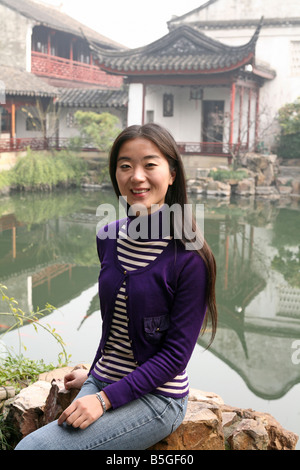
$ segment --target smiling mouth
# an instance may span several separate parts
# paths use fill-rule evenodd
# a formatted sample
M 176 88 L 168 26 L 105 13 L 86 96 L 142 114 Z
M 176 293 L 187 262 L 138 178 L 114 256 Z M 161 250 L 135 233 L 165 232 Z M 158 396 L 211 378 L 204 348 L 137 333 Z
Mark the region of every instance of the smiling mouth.
M 145 193 L 149 191 L 149 189 L 139 189 L 133 190 L 132 188 L 131 192 L 134 194 L 141 194 Z

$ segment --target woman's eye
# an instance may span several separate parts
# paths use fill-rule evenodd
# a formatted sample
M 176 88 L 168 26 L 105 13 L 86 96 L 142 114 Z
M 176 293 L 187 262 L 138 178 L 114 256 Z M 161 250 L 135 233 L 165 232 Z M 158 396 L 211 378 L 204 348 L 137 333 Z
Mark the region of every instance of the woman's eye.
M 150 162 L 146 164 L 146 167 L 154 167 L 157 165 L 154 163 Z
M 130 165 L 128 164 L 121 164 L 120 167 L 121 169 L 125 169 L 130 168 Z

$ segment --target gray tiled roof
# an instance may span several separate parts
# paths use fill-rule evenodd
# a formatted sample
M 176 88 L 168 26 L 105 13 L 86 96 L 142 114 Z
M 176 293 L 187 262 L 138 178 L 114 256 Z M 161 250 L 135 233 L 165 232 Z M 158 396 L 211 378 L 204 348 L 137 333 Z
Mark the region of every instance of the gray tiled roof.
M 128 102 L 128 93 L 126 89 L 115 90 L 93 89 L 74 89 L 69 88 L 67 89 L 60 89 L 60 94 L 58 102 L 61 106 L 68 107 L 90 107 L 94 108 L 105 107 L 115 108 L 126 107 Z
M 180 25 L 162 38 L 144 47 L 123 51 L 106 51 L 94 44 L 91 47 L 98 59 L 101 69 L 129 76 L 132 75 L 172 73 L 182 74 L 203 73 L 221 73 L 239 68 L 243 65 L 249 63 L 254 58 L 256 42 L 259 34 L 261 23 L 256 30 L 251 40 L 246 44 L 242 46 L 229 46 L 208 37 L 198 30 L 186 25 Z
M 13 67 L 6 66 L 0 64 L 0 80 L 4 85 L 5 93 L 9 95 L 45 97 L 53 97 L 59 95 L 58 89 L 50 85 L 35 75 L 29 72 Z
M 35 21 L 37 24 L 46 26 L 82 37 L 84 35 L 89 40 L 94 41 L 104 47 L 115 48 L 125 48 L 125 47 L 91 29 L 64 13 L 63 13 L 56 8 L 29 0 L 0 0 L 0 3 L 28 18 Z
M 231 29 L 254 28 L 258 26 L 260 22 L 260 20 L 256 18 L 252 19 L 228 20 L 222 20 L 196 21 L 187 23 L 191 26 L 200 30 L 225 29 Z M 300 24 L 300 17 L 296 17 L 292 18 L 286 17 L 288 18 L 264 18 L 263 25 L 264 28 L 277 27 L 288 27 Z M 168 24 L 169 30 L 178 27 L 170 21 Z

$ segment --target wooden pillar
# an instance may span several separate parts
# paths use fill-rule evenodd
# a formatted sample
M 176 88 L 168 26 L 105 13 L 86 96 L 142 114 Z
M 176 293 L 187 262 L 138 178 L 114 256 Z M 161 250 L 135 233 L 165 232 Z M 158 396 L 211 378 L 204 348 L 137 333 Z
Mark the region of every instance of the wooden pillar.
M 239 88 L 239 99 L 240 97 L 239 106 L 239 123 L 238 138 L 238 142 L 239 146 L 241 145 L 242 135 L 243 129 L 242 131 L 243 117 L 243 103 L 244 91 L 244 87 L 242 86 L 240 87 Z
M 230 113 L 230 130 L 229 141 L 230 151 L 232 148 L 233 143 L 234 123 L 234 114 L 235 108 L 236 88 L 236 84 L 233 82 L 231 86 L 231 94 Z
M 146 90 L 146 86 L 144 82 L 143 84 L 143 96 L 142 113 L 142 125 L 146 124 L 145 123 L 145 102 Z
M 255 122 L 255 148 L 256 150 L 258 146 L 259 130 L 259 117 L 260 99 L 260 92 L 259 87 L 257 87 L 256 92 L 256 103 Z
M 15 105 L 16 104 L 12 103 L 11 108 L 11 136 L 13 140 L 16 136 L 16 121 L 15 117 L 16 111 Z
M 249 88 L 248 103 L 248 115 L 247 132 L 247 148 L 249 151 L 250 137 L 251 119 L 251 106 L 252 94 L 252 90 L 253 89 Z
M 70 45 L 70 52 L 69 56 L 71 61 L 73 61 L 73 41 L 71 38 Z
M 52 33 L 48 32 L 48 36 L 47 49 L 47 53 L 49 57 L 51 54 L 51 34 Z

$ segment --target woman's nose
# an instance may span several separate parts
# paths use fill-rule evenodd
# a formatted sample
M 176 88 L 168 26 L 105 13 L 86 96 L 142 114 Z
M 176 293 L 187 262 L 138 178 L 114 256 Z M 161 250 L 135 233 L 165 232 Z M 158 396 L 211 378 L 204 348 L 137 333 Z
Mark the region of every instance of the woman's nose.
M 137 182 L 144 181 L 145 179 L 145 175 L 143 170 L 144 169 L 136 167 L 138 168 L 134 168 L 131 178 L 133 182 Z

